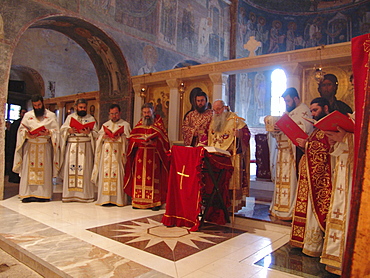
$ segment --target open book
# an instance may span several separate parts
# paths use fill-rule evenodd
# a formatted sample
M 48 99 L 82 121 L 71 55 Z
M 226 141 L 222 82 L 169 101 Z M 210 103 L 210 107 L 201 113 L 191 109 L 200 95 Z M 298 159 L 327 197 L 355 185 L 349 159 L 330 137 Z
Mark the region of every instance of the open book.
M 124 126 L 122 126 L 117 130 L 114 132 L 113 133 L 110 129 L 103 125 L 104 130 L 105 134 L 111 138 L 114 138 L 123 134 L 124 130 Z
M 338 131 L 337 127 L 339 126 L 340 127 L 346 131 L 349 132 L 353 133 L 354 131 L 355 125 L 353 120 L 347 115 L 345 115 L 338 111 L 334 111 L 317 121 L 313 119 L 309 119 L 305 118 L 304 119 L 312 123 L 315 127 L 320 129 L 324 131 Z
M 46 131 L 46 129 L 44 125 L 39 127 L 35 129 L 31 129 L 22 123 L 22 124 L 27 130 L 31 135 L 38 135 L 39 137 L 40 133 L 41 132 Z
M 83 124 L 76 120 L 75 118 L 71 117 L 70 123 L 70 127 L 75 128 L 76 128 L 78 132 L 79 132 L 84 129 L 89 128 L 91 130 L 93 130 L 95 123 L 95 121 L 86 123 L 87 124 Z
M 146 142 L 155 138 L 156 136 L 157 138 L 157 133 L 153 133 L 151 134 L 142 134 L 139 136 L 135 136 L 135 135 L 131 137 L 129 137 L 130 139 L 135 141 L 137 142 L 142 141 L 146 141 Z
M 231 156 L 230 152 L 224 150 L 216 147 L 210 146 L 206 146 L 204 147 L 209 153 L 213 153 L 219 155 L 227 156 Z
M 290 118 L 288 114 L 284 114 L 276 123 L 276 124 L 285 135 L 297 146 L 299 145 L 297 141 L 298 138 L 307 139 L 308 135 Z

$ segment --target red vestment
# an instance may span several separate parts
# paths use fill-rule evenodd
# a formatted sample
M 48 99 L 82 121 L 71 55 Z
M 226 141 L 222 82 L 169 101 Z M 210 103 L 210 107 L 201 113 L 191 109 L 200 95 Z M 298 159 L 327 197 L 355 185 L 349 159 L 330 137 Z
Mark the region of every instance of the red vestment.
M 200 113 L 196 110 L 190 112 L 186 117 L 183 123 L 182 128 L 182 133 L 184 141 L 185 146 L 194 146 L 194 147 L 198 145 L 198 143 L 202 145 L 208 145 L 208 132 L 210 123 L 212 119 L 213 113 L 212 109 L 207 109 L 204 113 Z
M 315 129 L 309 138 L 306 144 L 305 154 L 302 158 L 300 163 L 299 172 L 298 190 L 292 226 L 291 245 L 299 247 L 303 247 L 305 236 L 305 232 L 308 213 L 313 213 L 318 224 L 321 230 L 325 233 L 326 219 L 330 204 L 332 188 L 331 176 L 330 155 L 329 153 L 330 147 L 327 136 L 325 136 L 324 132 L 318 129 Z M 307 211 L 309 201 L 311 202 L 313 210 L 312 212 Z
M 154 124 L 150 126 L 143 125 L 141 119 L 132 131 L 128 140 L 127 161 L 125 167 L 124 190 L 128 195 L 132 197 L 132 203 L 133 207 L 142 208 L 149 208 L 159 206 L 165 202 L 167 189 L 168 165 L 168 158 L 166 153 L 169 149 L 169 142 L 162 118 L 156 115 Z M 152 144 L 144 145 L 145 139 L 143 137 L 151 135 Z
M 355 131 L 354 135 L 355 139 L 354 144 L 355 149 L 354 152 L 354 157 L 357 157 L 359 149 L 360 143 L 361 133 L 366 131 L 363 130 L 364 108 L 366 100 L 366 95 L 369 90 L 369 83 L 370 69 L 369 65 L 370 61 L 369 57 L 370 49 L 370 34 L 366 34 L 353 38 L 351 42 L 352 52 L 351 50 L 352 58 L 352 65 L 354 82 L 355 106 Z M 357 161 L 355 158 L 354 163 L 354 169 L 356 169 Z

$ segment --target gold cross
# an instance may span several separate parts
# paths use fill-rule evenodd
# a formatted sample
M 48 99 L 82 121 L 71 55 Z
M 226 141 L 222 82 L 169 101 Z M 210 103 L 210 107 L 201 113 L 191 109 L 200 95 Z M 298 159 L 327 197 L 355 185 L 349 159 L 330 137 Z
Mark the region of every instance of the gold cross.
M 185 165 L 183 165 L 182 170 L 182 172 L 177 172 L 177 174 L 179 174 L 181 176 L 180 181 L 180 189 L 182 189 L 183 176 L 184 177 L 189 177 L 189 175 L 185 174 L 184 173 L 185 169 Z

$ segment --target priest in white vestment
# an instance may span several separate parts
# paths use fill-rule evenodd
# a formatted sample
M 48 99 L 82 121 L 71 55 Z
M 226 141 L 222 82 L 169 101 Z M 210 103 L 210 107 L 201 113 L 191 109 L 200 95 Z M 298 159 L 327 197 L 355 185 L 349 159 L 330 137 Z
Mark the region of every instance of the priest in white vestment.
M 354 134 L 346 132 L 338 126 L 338 132 L 325 132 L 329 139 L 329 142 L 333 147 L 331 152 L 333 169 L 332 178 L 332 183 L 333 185 L 330 205 L 326 221 L 326 226 L 323 250 L 321 257 L 321 263 L 326 264 L 326 270 L 330 272 L 338 275 L 342 274 L 343 257 L 345 252 L 346 242 L 350 212 L 350 207 L 352 184 L 354 153 Z
M 64 160 L 62 171 L 63 185 L 62 202 L 71 202 L 75 201 L 80 202 L 94 202 L 94 185 L 91 181 L 91 176 L 93 168 L 94 159 L 95 143 L 98 131 L 97 124 L 94 117 L 87 113 L 87 101 L 84 99 L 78 99 L 76 102 L 76 112 L 68 116 L 60 130 L 61 138 L 61 153 Z M 76 127 L 75 120 L 80 124 L 87 125 L 90 123 L 93 127 L 85 127 L 81 129 Z
M 55 114 L 44 107 L 43 99 L 41 95 L 33 95 L 31 99 L 33 110 L 26 113 L 23 118 L 17 133 L 17 143 L 15 153 L 13 168 L 13 172 L 20 174 L 19 195 L 23 202 L 41 201 L 51 201 L 53 190 L 53 177 L 56 177 L 59 170 L 59 128 Z
M 282 220 L 291 220 L 292 218 L 294 208 L 297 185 L 297 166 L 299 162 L 300 156 L 299 152 L 301 152 L 283 132 L 275 125 L 275 131 L 271 132 L 271 135 L 276 139 L 277 147 L 277 152 L 276 161 L 274 163 L 275 167 L 274 182 L 275 184 L 273 198 L 270 208 L 270 214 L 275 217 Z M 282 95 L 286 104 L 286 112 L 289 116 L 303 131 L 309 135 L 313 129 L 313 125 L 303 118 L 311 118 L 311 113 L 309 107 L 305 104 L 301 102 L 297 90 L 291 86 Z
M 96 205 L 105 205 L 112 204 L 118 206 L 123 206 L 127 204 L 127 195 L 123 192 L 124 166 L 126 162 L 127 138 L 129 137 L 131 130 L 130 124 L 122 119 L 121 118 L 121 107 L 117 104 L 111 104 L 109 111 L 110 120 L 104 123 L 98 134 L 98 139 L 96 144 L 96 148 L 92 180 L 98 187 L 98 193 Z

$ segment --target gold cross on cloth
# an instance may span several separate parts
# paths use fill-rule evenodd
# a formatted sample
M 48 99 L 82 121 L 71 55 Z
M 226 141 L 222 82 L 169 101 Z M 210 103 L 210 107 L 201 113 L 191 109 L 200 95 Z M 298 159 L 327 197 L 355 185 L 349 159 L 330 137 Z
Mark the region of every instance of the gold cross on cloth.
M 181 176 L 180 181 L 180 189 L 182 189 L 183 176 L 184 177 L 188 177 L 190 176 L 184 173 L 185 169 L 185 165 L 183 165 L 182 168 L 182 172 L 177 172 L 177 174 Z

